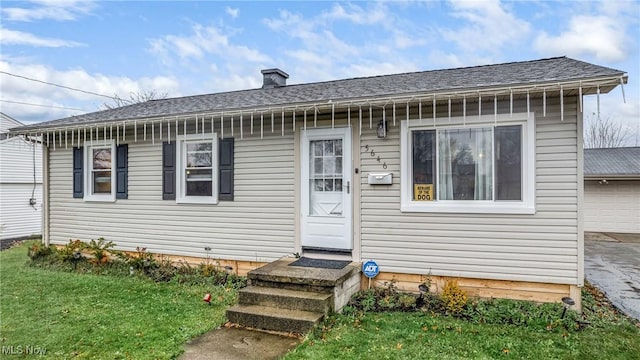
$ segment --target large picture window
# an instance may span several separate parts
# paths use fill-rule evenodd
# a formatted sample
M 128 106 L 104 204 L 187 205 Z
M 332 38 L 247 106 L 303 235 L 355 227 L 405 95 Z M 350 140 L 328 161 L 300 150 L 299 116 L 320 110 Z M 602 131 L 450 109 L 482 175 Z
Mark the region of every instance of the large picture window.
M 403 159 L 402 172 L 403 180 L 402 211 L 518 213 L 530 213 L 534 212 L 533 201 L 533 120 L 511 121 L 503 124 L 495 122 L 487 124 L 480 123 L 469 126 L 458 126 L 454 125 L 435 128 L 403 123 L 402 140 Z
M 115 201 L 115 167 L 116 163 L 115 154 L 115 147 L 113 141 L 108 141 L 110 142 L 87 146 L 85 153 L 85 184 L 84 199 L 88 201 Z
M 217 172 L 217 143 L 215 134 L 204 137 L 201 135 L 190 135 L 179 137 L 177 149 L 178 169 L 177 193 L 178 193 L 177 201 L 185 203 L 217 203 Z

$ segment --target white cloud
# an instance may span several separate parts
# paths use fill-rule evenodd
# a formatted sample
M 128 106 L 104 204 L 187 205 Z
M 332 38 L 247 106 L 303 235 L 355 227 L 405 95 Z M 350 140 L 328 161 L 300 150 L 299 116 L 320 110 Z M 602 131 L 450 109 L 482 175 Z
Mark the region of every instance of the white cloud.
M 154 90 L 158 93 L 167 93 L 171 96 L 179 96 L 179 82 L 175 78 L 162 76 L 146 77 L 135 79 L 123 76 L 114 76 L 96 73 L 92 74 L 87 72 L 83 69 L 63 70 L 54 69 L 45 65 L 29 63 L 15 63 L 2 60 L 0 64 L 0 70 L 9 73 L 24 76 L 42 81 L 110 96 L 118 95 L 123 98 L 128 98 L 130 93 Z M 0 90 L 3 100 L 7 100 L 35 104 L 73 108 L 80 108 L 86 111 L 95 111 L 99 109 L 100 105 L 111 100 L 106 98 L 15 77 L 0 73 Z M 49 120 L 81 113 L 78 111 L 14 104 L 2 102 L 2 111 L 15 118 L 28 122 Z
M 33 34 L 4 28 L 0 28 L 0 44 L 5 45 L 26 45 L 38 47 L 73 47 L 84 46 L 84 44 L 78 42 L 59 39 L 39 37 Z
M 346 77 L 365 77 L 389 74 L 394 74 L 412 72 L 420 70 L 417 65 L 409 61 L 399 59 L 392 62 L 371 62 L 371 61 L 354 64 L 345 69 Z
M 79 16 L 89 14 L 95 5 L 93 1 L 79 0 L 80 1 L 70 0 L 65 1 L 63 0 L 44 1 L 30 1 L 36 6 L 26 7 L 3 7 L 1 10 L 5 21 L 19 21 L 28 22 L 49 19 L 60 21 L 69 21 L 76 20 Z
M 530 31 L 530 24 L 507 11 L 498 0 L 484 1 L 455 0 L 450 2 L 453 9 L 452 16 L 461 19 L 463 24 L 460 28 L 440 30 L 445 38 L 457 44 L 459 48 L 466 52 L 486 51 L 494 53 L 500 52 L 505 45 L 519 41 L 528 35 Z
M 286 10 L 281 10 L 278 18 L 268 18 L 263 20 L 263 23 L 269 28 L 274 31 L 280 31 L 291 37 L 301 39 L 307 41 L 318 38 L 315 32 L 317 30 L 318 24 L 311 19 L 305 19 L 302 15 L 293 13 Z
M 175 55 L 182 59 L 203 59 L 205 55 L 216 55 L 220 57 L 240 59 L 251 62 L 269 62 L 270 58 L 258 50 L 242 45 L 237 45 L 230 42 L 231 33 L 224 33 L 223 30 L 214 26 L 204 26 L 197 24 L 192 27 L 192 34 L 188 35 L 166 35 L 160 38 L 150 40 L 150 51 L 167 59 Z
M 301 15 L 284 10 L 280 12 L 280 16 L 276 18 L 264 19 L 263 23 L 273 31 L 280 32 L 299 42 L 295 48 L 282 49 L 283 53 L 295 61 L 305 64 L 313 64 L 313 68 L 308 68 L 300 71 L 303 77 L 297 77 L 295 82 L 324 80 L 335 78 L 336 63 L 347 63 L 355 61 L 362 56 L 362 47 L 351 44 L 335 35 L 330 24 L 326 24 L 328 18 L 338 19 L 343 15 L 335 15 L 335 6 L 333 15 L 321 14 L 313 18 L 305 18 Z M 341 14 L 341 9 L 336 13 Z M 306 66 L 301 66 L 302 70 Z
M 166 66 L 170 67 L 172 72 L 181 71 L 183 77 L 197 76 L 197 80 L 184 85 L 189 94 L 208 93 L 260 87 L 263 80 L 259 70 L 276 66 L 273 59 L 258 49 L 236 42 L 236 35 L 240 33 L 241 29 L 228 28 L 223 25 L 214 25 L 206 26 L 199 24 L 194 24 L 188 34 L 170 34 L 157 38 L 149 40 L 149 52 L 157 56 Z
M 401 19 L 384 3 L 376 2 L 362 6 L 351 4 L 336 4 L 316 15 L 306 17 L 301 14 L 282 9 L 278 17 L 264 19 L 263 23 L 270 29 L 288 37 L 287 47 L 281 51 L 288 58 L 286 67 L 292 72 L 292 82 L 305 82 L 404 72 L 417 70 L 421 55 L 409 52 L 430 43 L 429 31 L 423 27 Z
M 393 39 L 394 47 L 398 49 L 405 49 L 413 47 L 426 45 L 428 42 L 426 37 L 422 37 L 408 34 L 397 30 L 394 34 Z
M 346 8 L 340 4 L 336 4 L 328 11 L 322 12 L 319 18 L 321 20 L 327 20 L 331 21 L 340 20 L 346 20 L 356 24 L 362 25 L 364 24 L 369 25 L 383 23 L 389 19 L 389 15 L 388 10 L 384 4 L 380 2 L 377 2 L 365 9 L 354 4 L 346 4 Z
M 565 54 L 571 56 L 578 57 L 584 55 L 592 56 L 599 60 L 610 61 L 620 61 L 625 59 L 627 55 L 627 42 L 624 23 L 616 17 L 604 16 L 579 15 L 571 18 L 568 28 L 566 31 L 556 36 L 551 35 L 544 31 L 535 39 L 535 48 L 540 52 L 546 54 Z
M 318 53 L 305 49 L 295 49 L 297 50 L 286 51 L 285 53 L 292 58 L 298 61 L 307 65 L 312 66 L 323 65 L 326 61 Z
M 234 18 L 234 19 L 238 17 L 239 13 L 239 9 L 237 8 L 226 7 L 225 11 L 230 17 Z
M 457 55 L 453 53 L 447 53 L 440 50 L 435 50 L 430 53 L 428 58 L 430 63 L 439 68 L 455 68 L 464 66 L 465 62 Z

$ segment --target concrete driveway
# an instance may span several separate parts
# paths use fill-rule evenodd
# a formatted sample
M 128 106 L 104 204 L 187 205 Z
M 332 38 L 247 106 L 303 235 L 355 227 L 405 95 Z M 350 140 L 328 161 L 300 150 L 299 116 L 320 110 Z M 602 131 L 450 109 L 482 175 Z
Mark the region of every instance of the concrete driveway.
M 640 320 L 640 234 L 596 233 L 585 233 L 585 275 L 587 280 L 604 292 L 615 306 L 628 315 Z

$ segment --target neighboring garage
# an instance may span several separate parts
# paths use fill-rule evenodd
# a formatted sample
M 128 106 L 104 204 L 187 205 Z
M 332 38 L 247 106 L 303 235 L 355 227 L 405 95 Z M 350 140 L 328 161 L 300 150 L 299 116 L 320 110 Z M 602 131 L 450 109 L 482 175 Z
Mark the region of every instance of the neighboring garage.
M 623 148 L 584 149 L 584 231 L 593 232 L 640 233 L 640 147 L 627 147 Z

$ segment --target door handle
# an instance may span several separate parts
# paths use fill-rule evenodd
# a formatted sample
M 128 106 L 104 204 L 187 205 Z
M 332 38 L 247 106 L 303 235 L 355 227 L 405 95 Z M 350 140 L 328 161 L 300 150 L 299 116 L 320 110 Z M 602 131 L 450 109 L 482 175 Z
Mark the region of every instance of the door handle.
M 346 191 L 348 195 L 350 192 L 350 181 L 347 181 L 346 184 Z

